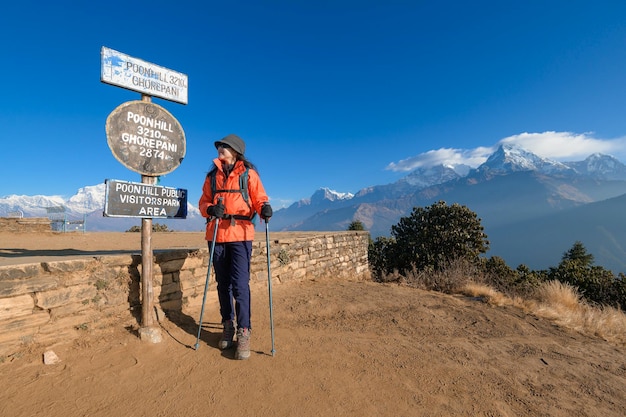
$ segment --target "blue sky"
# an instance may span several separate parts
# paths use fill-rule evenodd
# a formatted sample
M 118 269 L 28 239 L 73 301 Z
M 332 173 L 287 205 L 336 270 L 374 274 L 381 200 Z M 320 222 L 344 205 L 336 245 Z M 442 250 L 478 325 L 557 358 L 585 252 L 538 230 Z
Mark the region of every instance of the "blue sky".
M 394 182 L 417 167 L 444 162 L 478 164 L 502 142 L 519 143 L 542 156 L 563 160 L 581 160 L 595 151 L 610 154 L 626 163 L 626 1 L 537 0 L 521 1 L 286 1 L 166 1 L 50 2 L 25 0 L 4 5 L 0 18 L 1 58 L 0 132 L 3 150 L 0 168 L 0 195 L 73 195 L 80 187 L 102 183 L 106 178 L 140 182 L 141 176 L 118 163 L 107 145 L 105 123 L 109 114 L 124 102 L 140 99 L 141 94 L 100 82 L 102 46 L 187 75 L 190 84 L 188 105 L 153 98 L 177 118 L 186 134 L 186 157 L 178 168 L 160 179 L 161 185 L 188 189 L 190 202 L 196 205 L 205 175 L 216 153 L 212 142 L 232 132 L 246 140 L 248 158 L 256 164 L 275 208 L 309 197 L 319 187 L 354 193 L 367 186 Z

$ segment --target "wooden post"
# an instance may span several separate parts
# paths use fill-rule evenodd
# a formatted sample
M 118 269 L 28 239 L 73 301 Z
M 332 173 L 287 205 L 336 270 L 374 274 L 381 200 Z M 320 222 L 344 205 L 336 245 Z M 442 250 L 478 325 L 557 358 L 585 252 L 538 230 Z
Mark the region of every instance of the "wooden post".
M 152 218 L 142 218 L 141 237 L 142 272 L 141 276 L 142 298 L 142 327 L 140 330 L 140 336 L 142 340 L 147 340 L 153 343 L 157 343 L 161 342 L 161 335 L 159 330 L 153 326 L 154 322 L 154 310 L 153 301 L 154 297 L 153 286 L 153 264 L 152 237 Z M 155 185 L 158 178 L 153 176 L 141 175 L 142 183 L 146 184 Z M 147 95 L 142 94 L 142 101 L 151 102 L 151 97 Z
M 186 150 L 185 135 L 181 125 L 168 111 L 152 103 L 152 97 L 146 91 L 154 92 L 156 96 L 187 105 L 187 76 L 126 55 L 103 46 L 101 50 L 101 81 L 113 85 L 141 93 L 141 102 L 134 101 L 121 105 L 110 114 L 106 121 L 107 142 L 114 156 L 126 167 L 142 175 L 142 184 L 154 186 L 157 182 L 158 177 L 174 170 L 184 158 Z M 160 328 L 153 326 L 154 321 L 159 319 L 154 307 L 153 281 L 152 218 L 142 218 L 141 240 L 142 262 L 141 287 L 142 307 L 141 327 L 139 331 L 142 340 L 146 339 L 154 343 L 161 341 Z M 160 127 L 155 131 L 157 135 L 163 126 L 167 126 L 168 141 L 174 146 L 158 151 L 157 158 L 145 160 L 146 155 L 133 147 L 128 147 L 124 140 L 120 140 L 120 134 L 133 134 L 133 130 L 139 130 L 139 125 L 150 124 L 153 119 L 152 114 L 158 118 Z M 130 80 L 124 69 L 130 65 L 148 69 L 142 74 L 135 74 Z M 133 118 L 129 109 L 139 108 L 141 113 L 151 113 L 144 116 L 134 114 Z M 145 88 L 144 82 L 157 86 L 158 88 Z M 146 212 L 141 213 L 125 217 L 137 217 Z M 153 74 L 159 75 L 158 80 L 154 79 Z M 140 116 L 137 121 L 134 116 Z M 137 78 L 140 82 L 134 83 Z
M 153 305 L 153 269 L 152 232 L 152 218 L 142 218 L 141 237 L 142 269 L 142 327 L 149 327 L 153 325 L 153 316 L 154 312 Z M 156 183 L 156 177 L 142 175 L 142 183 L 153 185 Z

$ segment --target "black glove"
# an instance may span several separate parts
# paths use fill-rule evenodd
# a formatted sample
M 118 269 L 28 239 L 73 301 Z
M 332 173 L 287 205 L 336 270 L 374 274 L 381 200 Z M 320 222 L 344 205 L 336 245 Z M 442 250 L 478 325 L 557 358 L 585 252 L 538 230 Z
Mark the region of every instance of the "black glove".
M 261 218 L 267 222 L 269 221 L 273 214 L 273 212 L 272 208 L 269 203 L 266 203 L 262 206 L 260 214 Z
M 225 207 L 220 201 L 217 205 L 209 206 L 207 208 L 207 214 L 211 217 L 219 218 L 223 218 L 225 213 Z

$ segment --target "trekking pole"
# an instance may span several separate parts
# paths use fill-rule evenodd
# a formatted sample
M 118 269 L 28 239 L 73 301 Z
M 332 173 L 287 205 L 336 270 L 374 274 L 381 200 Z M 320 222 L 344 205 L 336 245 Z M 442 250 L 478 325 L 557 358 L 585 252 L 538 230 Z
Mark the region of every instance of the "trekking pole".
M 199 344 L 200 336 L 202 328 L 202 320 L 204 312 L 206 298 L 207 292 L 209 286 L 211 269 L 216 240 L 217 232 L 219 224 L 219 218 L 216 217 L 215 220 L 213 238 L 211 243 L 207 274 L 202 304 L 200 316 L 199 321 L 199 325 L 196 343 L 195 348 L 196 352 L 199 348 Z M 219 198 L 218 202 L 221 203 L 222 199 L 223 198 Z
M 272 348 L 271 351 L 273 357 L 275 355 L 274 340 L 274 329 L 273 318 L 272 295 L 271 268 L 269 235 L 269 227 L 267 219 L 265 223 L 266 225 L 266 236 L 267 258 L 268 280 L 269 302 L 270 321 L 271 337 Z

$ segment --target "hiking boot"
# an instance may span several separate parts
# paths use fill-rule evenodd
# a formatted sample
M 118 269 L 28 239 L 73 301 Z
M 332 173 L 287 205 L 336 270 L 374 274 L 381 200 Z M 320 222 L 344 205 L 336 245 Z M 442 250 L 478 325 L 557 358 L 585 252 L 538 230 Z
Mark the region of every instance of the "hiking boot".
M 219 349 L 223 350 L 229 348 L 233 346 L 233 340 L 235 333 L 235 325 L 233 320 L 228 320 L 223 323 L 223 331 L 222 336 L 218 344 Z
M 250 356 L 250 337 L 251 333 L 250 329 L 246 328 L 238 328 L 237 331 L 237 347 L 235 355 L 235 359 L 240 360 L 248 359 Z

